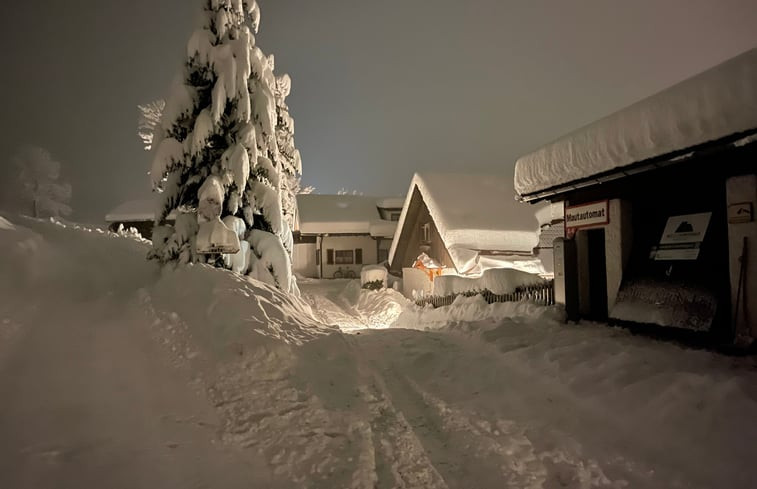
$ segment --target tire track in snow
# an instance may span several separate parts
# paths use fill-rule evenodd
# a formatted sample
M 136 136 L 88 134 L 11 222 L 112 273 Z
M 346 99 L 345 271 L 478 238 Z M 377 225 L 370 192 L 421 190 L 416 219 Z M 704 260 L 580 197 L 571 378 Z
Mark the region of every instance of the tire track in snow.
M 397 411 L 388 395 L 385 387 L 378 387 L 383 383 L 376 377 L 373 382 L 365 386 L 362 391 L 363 397 L 369 406 L 370 420 L 370 428 L 373 444 L 374 465 L 376 476 L 376 489 L 444 489 L 448 487 L 432 462 L 415 432 L 402 413 Z

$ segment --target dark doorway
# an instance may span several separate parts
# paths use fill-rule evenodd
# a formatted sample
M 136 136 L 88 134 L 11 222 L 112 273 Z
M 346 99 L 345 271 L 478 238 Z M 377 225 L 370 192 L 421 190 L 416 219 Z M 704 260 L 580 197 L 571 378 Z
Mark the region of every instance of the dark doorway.
M 588 266 L 589 308 L 589 318 L 595 320 L 606 320 L 608 315 L 607 290 L 606 262 L 605 243 L 605 229 L 592 229 L 586 231 L 588 254 Z

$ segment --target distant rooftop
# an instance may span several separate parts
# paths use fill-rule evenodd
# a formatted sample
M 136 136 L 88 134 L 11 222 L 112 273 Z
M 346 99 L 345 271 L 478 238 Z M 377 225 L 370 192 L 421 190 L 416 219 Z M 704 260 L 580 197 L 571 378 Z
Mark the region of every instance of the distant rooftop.
M 379 237 L 391 237 L 396 226 L 397 222 L 385 221 L 381 220 L 378 209 L 379 203 L 395 203 L 397 199 L 370 197 L 355 195 L 339 195 L 301 194 L 297 196 L 299 231 L 303 234 L 370 234 Z
M 154 199 L 143 199 L 141 200 L 134 200 L 125 202 L 119 205 L 108 213 L 105 217 L 106 222 L 110 223 L 115 222 L 150 221 L 154 220 L 156 203 Z

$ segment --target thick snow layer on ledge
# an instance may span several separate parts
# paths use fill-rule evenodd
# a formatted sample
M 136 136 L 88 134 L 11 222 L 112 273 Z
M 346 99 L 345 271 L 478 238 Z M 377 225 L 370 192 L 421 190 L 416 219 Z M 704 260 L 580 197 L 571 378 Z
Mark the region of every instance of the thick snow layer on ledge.
M 544 284 L 544 280 L 537 275 L 513 269 L 488 269 L 478 278 L 469 278 L 450 275 L 445 275 L 438 277 L 434 280 L 434 295 L 441 296 L 470 292 L 488 290 L 495 294 L 503 295 L 513 293 L 517 288 Z
M 397 221 L 381 220 L 375 220 L 370 223 L 370 232 L 371 236 L 375 237 L 392 238 L 394 235 L 397 228 Z
M 679 151 L 735 134 L 757 129 L 757 52 L 756 48 L 574 132 L 518 160 L 515 169 L 515 191 L 521 195 L 527 195 L 649 159 Z
M 551 224 L 556 221 L 564 220 L 564 202 L 558 202 L 553 204 L 542 206 L 535 213 L 535 215 L 540 227 Z
M 386 198 L 382 198 L 377 201 L 377 207 L 384 209 L 400 209 L 403 207 L 405 199 L 404 197 L 388 197 Z
M 372 234 L 371 230 L 376 223 L 376 236 L 384 236 L 383 232 L 387 232 L 384 227 L 378 227 L 381 220 L 376 203 L 382 199 L 356 195 L 339 195 L 299 194 L 297 198 L 299 214 L 299 231 L 304 234 Z M 393 231 L 386 236 L 393 236 Z M 396 228 L 396 223 L 391 224 Z
M 416 187 L 419 191 L 459 273 L 467 272 L 481 250 L 531 253 L 538 242 L 536 231 L 538 227 L 532 208 L 516 201 L 509 190 L 510 182 L 504 176 L 467 174 L 423 174 L 413 176 L 397 229 L 403 229 L 406 213 Z M 390 251 L 390 261 L 392 260 L 399 240 L 395 238 Z

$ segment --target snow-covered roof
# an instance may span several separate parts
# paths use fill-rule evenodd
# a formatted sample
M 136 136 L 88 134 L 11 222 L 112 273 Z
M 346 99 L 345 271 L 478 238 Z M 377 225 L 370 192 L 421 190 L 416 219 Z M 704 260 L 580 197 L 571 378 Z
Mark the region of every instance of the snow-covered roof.
M 301 194 L 297 196 L 299 218 L 299 231 L 303 234 L 370 234 L 377 237 L 391 237 L 396 229 L 397 222 L 385 221 L 381 220 L 377 205 L 381 199 L 357 195 L 337 195 Z
M 397 228 L 397 221 L 381 220 L 375 220 L 370 223 L 369 231 L 371 236 L 378 237 L 382 237 L 389 238 L 393 237 L 395 232 Z
M 387 197 L 385 198 L 378 199 L 376 203 L 379 208 L 386 209 L 402 209 L 405 199 L 404 197 Z
M 537 231 L 538 226 L 532 207 L 517 202 L 507 190 L 511 184 L 507 177 L 494 175 L 457 174 L 414 174 L 397 228 L 402 230 L 414 191 L 417 187 L 457 270 L 461 273 L 472 268 L 481 250 L 518 252 L 531 253 L 538 242 Z M 400 233 L 397 233 L 391 247 L 389 257 L 392 262 L 398 245 Z
M 128 222 L 135 221 L 150 221 L 154 220 L 155 214 L 155 201 L 151 199 L 135 200 L 125 202 L 119 205 L 108 213 L 105 217 L 106 222 L 119 222 L 124 221 Z
M 516 162 L 514 183 L 516 192 L 524 196 L 603 173 L 635 163 L 677 152 L 736 134 L 757 130 L 757 47 L 736 57 L 572 133 L 532 153 L 522 157 Z
M 108 213 L 105 217 L 105 221 L 109 223 L 116 222 L 154 221 L 155 217 L 155 210 L 156 204 L 154 199 L 143 199 L 139 200 L 134 200 L 125 202 L 119 205 Z M 176 215 L 175 210 L 168 215 L 168 219 L 174 219 Z

